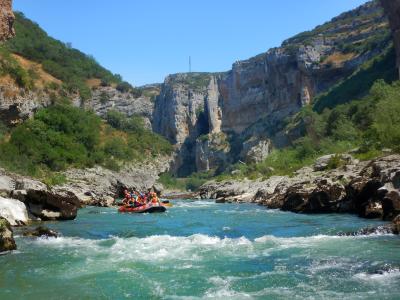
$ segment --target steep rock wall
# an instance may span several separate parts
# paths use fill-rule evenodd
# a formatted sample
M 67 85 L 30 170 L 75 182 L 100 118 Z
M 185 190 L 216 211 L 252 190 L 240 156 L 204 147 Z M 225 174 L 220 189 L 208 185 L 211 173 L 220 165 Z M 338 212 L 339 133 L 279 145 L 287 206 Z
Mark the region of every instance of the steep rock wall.
M 175 144 L 176 156 L 174 163 L 171 167 L 174 172 L 184 175 L 196 170 L 195 161 L 195 147 L 196 139 L 201 135 L 209 133 L 210 127 L 215 133 L 219 131 L 220 122 L 219 118 L 220 114 L 218 103 L 218 98 L 219 94 L 217 81 L 214 75 L 207 73 L 193 73 L 189 74 L 177 74 L 168 76 L 162 86 L 160 95 L 156 99 L 153 117 L 153 130 L 167 138 L 171 143 Z M 212 116 L 211 120 L 208 116 Z
M 14 36 L 15 34 L 13 27 L 14 20 L 15 18 L 12 9 L 12 0 L 0 0 L 0 41 L 4 41 Z
M 286 135 L 284 129 L 284 121 L 297 112 L 305 105 L 310 103 L 315 96 L 326 91 L 340 81 L 352 74 L 360 65 L 384 51 L 390 44 L 390 33 L 387 20 L 378 1 L 372 1 L 352 11 L 343 14 L 309 32 L 302 33 L 284 42 L 281 47 L 272 49 L 265 53 L 244 61 L 235 62 L 230 72 L 215 74 L 177 74 L 168 77 L 161 88 L 161 94 L 156 100 L 153 118 L 153 130 L 168 138 L 176 147 L 176 158 L 173 170 L 180 176 L 192 171 L 206 171 L 236 160 L 257 161 L 266 157 L 273 147 L 282 147 L 288 145 L 292 138 Z M 181 172 L 185 165 L 191 167 Z
M 389 23 L 393 34 L 394 42 L 395 47 L 397 56 L 397 66 L 399 69 L 399 77 L 400 75 L 400 0 L 380 0 L 382 4 L 389 19 Z

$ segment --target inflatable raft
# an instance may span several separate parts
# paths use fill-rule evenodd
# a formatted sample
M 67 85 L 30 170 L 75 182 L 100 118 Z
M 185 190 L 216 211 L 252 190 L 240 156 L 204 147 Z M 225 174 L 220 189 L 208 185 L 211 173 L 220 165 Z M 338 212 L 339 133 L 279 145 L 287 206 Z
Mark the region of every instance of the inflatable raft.
M 119 212 L 124 213 L 156 213 L 165 212 L 166 210 L 167 209 L 163 206 L 147 204 L 138 207 L 126 206 L 121 206 L 118 210 Z

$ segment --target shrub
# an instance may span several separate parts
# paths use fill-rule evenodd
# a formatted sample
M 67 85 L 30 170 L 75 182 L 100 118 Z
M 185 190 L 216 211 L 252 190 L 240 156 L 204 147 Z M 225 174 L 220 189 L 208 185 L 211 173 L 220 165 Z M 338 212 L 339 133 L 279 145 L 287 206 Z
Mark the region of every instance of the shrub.
M 160 154 L 169 154 L 172 149 L 171 145 L 164 139 L 145 130 L 141 131 L 130 131 L 124 132 L 114 129 L 103 123 L 101 119 L 92 112 L 79 109 L 63 103 L 65 100 L 59 99 L 55 105 L 38 111 L 33 119 L 29 120 L 13 129 L 8 140 L 4 139 L 0 144 L 0 161 L 3 166 L 14 171 L 34 176 L 42 177 L 50 182 L 55 182 L 59 179 L 51 174 L 55 172 L 62 171 L 70 167 L 90 167 L 97 163 L 117 171 L 121 162 L 143 159 Z

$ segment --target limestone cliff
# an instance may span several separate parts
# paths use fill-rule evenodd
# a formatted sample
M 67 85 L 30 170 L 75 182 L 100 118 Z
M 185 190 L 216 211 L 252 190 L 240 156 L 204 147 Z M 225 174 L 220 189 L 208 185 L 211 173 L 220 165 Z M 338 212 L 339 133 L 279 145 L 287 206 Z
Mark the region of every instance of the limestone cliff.
M 352 11 L 343 14 L 309 32 L 305 32 L 283 42 L 281 47 L 271 49 L 265 53 L 244 61 L 234 63 L 231 71 L 218 74 L 179 74 L 168 77 L 161 88 L 161 93 L 155 104 L 153 129 L 167 138 L 176 145 L 177 157 L 173 170 L 180 175 L 184 175 L 191 171 L 204 171 L 215 169 L 228 162 L 243 160 L 254 162 L 264 159 L 273 147 L 287 146 L 291 141 L 284 131 L 284 123 L 286 119 L 296 113 L 305 105 L 310 103 L 315 96 L 325 91 L 357 70 L 360 65 L 383 52 L 390 45 L 391 39 L 387 20 L 378 1 L 372 1 Z M 182 170 L 185 165 L 191 168 Z
M 92 110 L 101 117 L 105 116 L 109 110 L 115 110 L 124 114 L 129 117 L 134 115 L 142 117 L 146 128 L 151 129 L 152 127 L 152 121 L 155 96 L 159 94 L 160 90 L 160 86 L 157 84 L 146 86 L 141 88 L 142 92 L 142 95 L 138 97 L 133 95 L 130 93 L 124 93 L 119 91 L 113 87 L 98 87 L 92 90 L 92 96 L 89 100 L 83 101 L 76 99 L 75 104 Z
M 396 49 L 397 57 L 397 66 L 399 69 L 399 76 L 400 74 L 400 0 L 381 0 L 381 2 L 389 19 L 390 26 L 392 30 L 394 40 L 394 44 Z
M 216 75 L 207 73 L 193 73 L 189 74 L 178 74 L 168 76 L 162 86 L 160 95 L 156 99 L 153 117 L 153 130 L 162 135 L 175 145 L 176 149 L 176 160 L 172 167 L 175 172 L 182 174 L 187 174 L 196 170 L 195 161 L 195 146 L 196 140 L 200 135 L 208 134 L 210 130 L 218 132 L 220 125 L 219 117 L 220 115 L 218 101 L 219 94 Z M 212 120 L 209 116 L 213 116 Z
M 12 11 L 12 0 L 0 0 L 0 41 L 3 41 L 8 39 L 14 36 L 15 33 L 13 27 L 14 19 L 14 15 Z

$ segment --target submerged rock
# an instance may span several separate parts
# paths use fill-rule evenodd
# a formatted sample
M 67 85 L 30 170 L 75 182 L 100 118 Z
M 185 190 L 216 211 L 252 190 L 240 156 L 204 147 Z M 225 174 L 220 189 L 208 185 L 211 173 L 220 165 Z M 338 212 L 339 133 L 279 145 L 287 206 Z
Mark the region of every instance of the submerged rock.
M 24 236 L 27 237 L 53 237 L 57 238 L 59 236 L 58 232 L 57 232 L 46 227 L 40 226 L 32 230 L 28 230 L 23 233 Z
M 16 250 L 17 248 L 15 241 L 13 237 L 13 234 L 10 223 L 5 219 L 0 217 L 0 252 L 10 251 L 12 250 Z

